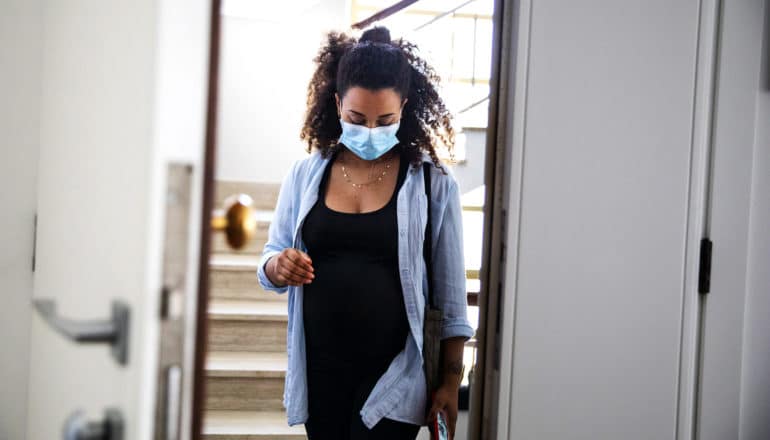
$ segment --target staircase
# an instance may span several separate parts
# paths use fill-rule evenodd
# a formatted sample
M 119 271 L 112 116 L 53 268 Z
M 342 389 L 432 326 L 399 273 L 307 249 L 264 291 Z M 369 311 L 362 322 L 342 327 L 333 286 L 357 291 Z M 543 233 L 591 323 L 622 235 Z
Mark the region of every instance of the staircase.
M 206 394 L 203 433 L 204 440 L 284 440 L 307 439 L 303 425 L 288 427 L 286 414 L 282 403 L 285 377 L 287 368 L 286 339 L 288 319 L 288 295 L 263 290 L 257 280 L 257 264 L 266 240 L 280 185 L 236 182 L 217 182 L 214 206 L 222 208 L 224 198 L 232 194 L 245 193 L 252 197 L 258 225 L 255 236 L 243 250 L 233 251 L 226 243 L 222 233 L 213 235 L 209 271 L 210 294 L 208 312 L 209 328 L 206 364 Z M 478 288 L 478 269 L 469 269 L 467 273 L 469 285 L 469 316 L 477 315 L 476 300 Z M 472 193 L 463 197 L 463 209 L 469 217 L 482 216 L 478 194 Z M 475 338 L 466 343 L 464 363 L 468 372 L 473 362 Z M 458 420 L 459 433 L 464 432 L 467 414 L 461 410 Z M 428 438 L 427 431 L 422 428 L 418 440 Z M 472 268 L 477 258 L 470 257 Z M 471 239 L 480 243 L 480 236 Z M 465 437 L 458 434 L 458 440 Z
M 253 198 L 258 222 L 256 235 L 244 250 L 234 251 L 227 246 L 221 233 L 212 237 L 212 255 L 210 259 L 210 295 L 208 312 L 209 326 L 209 348 L 206 361 L 206 394 L 203 436 L 204 440 L 285 440 L 306 439 L 304 427 L 300 425 L 289 427 L 282 403 L 285 376 L 287 367 L 286 343 L 287 321 L 287 295 L 265 291 L 259 286 L 256 275 L 258 259 L 266 240 L 272 211 L 275 207 L 279 185 L 221 182 L 217 184 L 215 206 L 220 207 L 225 196 L 237 193 L 246 193 Z

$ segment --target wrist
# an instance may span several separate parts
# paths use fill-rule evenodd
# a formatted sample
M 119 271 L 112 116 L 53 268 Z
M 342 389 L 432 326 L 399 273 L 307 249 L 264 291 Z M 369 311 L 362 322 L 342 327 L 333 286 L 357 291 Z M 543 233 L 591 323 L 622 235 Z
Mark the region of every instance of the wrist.
M 462 382 L 464 371 L 464 365 L 461 366 L 458 372 L 455 368 L 454 371 L 445 371 L 442 377 L 442 386 L 448 387 L 454 389 L 459 389 Z
M 442 386 L 445 387 L 455 389 L 459 389 L 462 382 L 462 376 L 454 375 L 444 375 L 442 382 Z
M 275 268 L 274 267 L 275 260 L 275 256 L 271 256 L 267 261 L 264 268 L 265 274 L 270 282 L 274 285 L 278 287 L 282 287 L 276 282 L 274 272 Z

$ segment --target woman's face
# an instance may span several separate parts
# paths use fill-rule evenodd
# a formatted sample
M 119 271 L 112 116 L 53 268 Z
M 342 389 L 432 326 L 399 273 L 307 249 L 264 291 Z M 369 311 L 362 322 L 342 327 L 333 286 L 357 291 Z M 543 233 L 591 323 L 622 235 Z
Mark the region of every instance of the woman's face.
M 392 88 L 373 90 L 357 87 L 350 87 L 342 98 L 335 93 L 338 111 L 342 120 L 349 123 L 366 126 L 370 128 L 392 124 L 399 121 L 406 99 L 402 100 L 400 94 Z

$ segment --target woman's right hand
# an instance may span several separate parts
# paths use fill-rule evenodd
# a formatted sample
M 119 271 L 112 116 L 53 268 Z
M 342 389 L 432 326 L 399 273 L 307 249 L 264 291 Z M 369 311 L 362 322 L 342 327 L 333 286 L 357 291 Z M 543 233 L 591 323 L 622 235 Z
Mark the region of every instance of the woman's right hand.
M 292 285 L 295 286 L 311 282 L 314 277 L 312 263 L 309 255 L 295 248 L 285 248 L 282 252 L 270 258 L 266 266 L 266 274 L 273 284 L 280 286 Z

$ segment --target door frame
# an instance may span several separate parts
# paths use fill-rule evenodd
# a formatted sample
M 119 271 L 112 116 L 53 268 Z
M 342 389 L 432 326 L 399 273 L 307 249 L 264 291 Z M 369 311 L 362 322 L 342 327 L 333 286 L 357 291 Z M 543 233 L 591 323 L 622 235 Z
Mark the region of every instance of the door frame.
M 516 34 L 514 26 L 519 12 L 519 1 L 494 0 L 493 35 L 488 121 L 485 152 L 484 179 L 485 190 L 482 248 L 482 261 L 480 270 L 479 325 L 477 332 L 477 355 L 471 389 L 468 428 L 468 439 L 475 440 L 498 438 L 499 403 L 502 396 L 500 387 L 501 373 L 505 368 L 501 364 L 501 324 L 504 301 L 502 278 L 505 267 L 504 263 L 505 247 L 504 243 L 508 193 L 510 186 L 510 161 L 511 129 L 507 116 L 514 105 L 511 88 L 516 82 L 512 78 L 518 51 Z
M 491 292 L 479 295 L 479 323 L 476 367 L 473 375 L 474 386 L 471 393 L 468 439 L 493 438 L 498 400 L 498 384 L 500 373 L 500 301 L 503 292 L 498 282 L 503 264 L 490 265 L 490 261 L 499 261 L 504 248 L 503 242 L 505 219 L 503 203 L 507 198 L 504 188 L 509 188 L 505 166 L 510 133 L 497 127 L 506 127 L 505 112 L 501 105 L 501 97 L 507 97 L 508 73 L 512 70 L 511 57 L 504 56 L 510 49 L 511 38 L 504 37 L 512 34 L 513 10 L 506 0 L 494 0 L 494 24 L 488 125 L 485 158 L 485 188 L 493 188 L 485 191 L 484 214 L 484 229 L 482 243 L 482 261 L 480 273 L 480 292 Z M 190 438 L 197 440 L 202 438 L 205 391 L 205 357 L 207 353 L 209 269 L 208 257 L 211 247 L 211 214 L 213 210 L 215 172 L 221 21 L 219 14 L 222 0 L 211 0 L 211 11 L 208 71 L 209 75 L 207 104 L 206 135 L 203 170 L 203 199 L 201 217 L 200 255 L 198 273 L 195 360 L 193 376 L 193 396 Z M 498 286 L 493 295 L 488 286 Z
M 770 11 L 770 0 L 754 0 L 745 2 L 720 1 L 715 80 L 713 84 L 714 103 L 711 124 L 711 177 L 708 192 L 707 216 L 704 232 L 714 242 L 710 292 L 704 296 L 702 307 L 702 336 L 699 347 L 700 370 L 698 378 L 697 411 L 693 429 L 693 438 L 704 440 L 731 438 L 747 435 L 741 422 L 750 422 L 756 428 L 761 422 L 747 419 L 756 408 L 742 408 L 742 375 L 746 373 L 744 330 L 751 323 L 746 313 L 749 266 L 751 198 L 755 149 L 762 148 L 757 143 L 757 128 L 762 122 L 757 119 L 757 97 L 763 86 L 767 87 L 768 78 L 760 78 L 763 58 L 770 57 L 768 53 L 762 54 L 763 26 L 770 21 L 766 18 Z
M 221 22 L 220 18 L 221 0 L 211 0 L 207 96 L 206 107 L 206 126 L 203 169 L 202 200 L 200 218 L 200 253 L 198 273 L 196 325 L 192 401 L 192 412 L 190 433 L 193 440 L 201 440 L 205 407 L 205 363 L 208 350 L 208 321 L 207 317 L 209 298 L 209 260 L 211 245 L 211 218 L 214 207 L 214 177 L 216 162 L 217 105 L 218 97 Z

